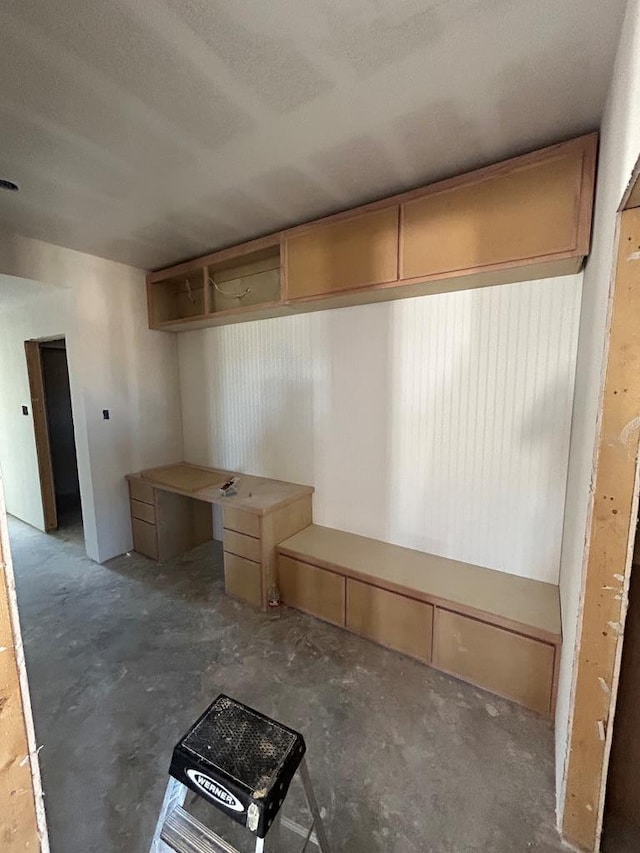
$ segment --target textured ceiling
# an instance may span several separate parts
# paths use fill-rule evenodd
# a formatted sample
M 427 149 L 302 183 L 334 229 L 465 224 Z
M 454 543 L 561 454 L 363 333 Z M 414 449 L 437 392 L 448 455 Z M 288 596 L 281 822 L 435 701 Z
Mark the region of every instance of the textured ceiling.
M 21 193 L 0 192 L 0 226 L 33 237 L 143 267 L 153 268 L 480 165 L 597 127 L 604 106 L 625 0 L 180 0 L 4 0 L 0 6 L 0 177 L 18 181 Z

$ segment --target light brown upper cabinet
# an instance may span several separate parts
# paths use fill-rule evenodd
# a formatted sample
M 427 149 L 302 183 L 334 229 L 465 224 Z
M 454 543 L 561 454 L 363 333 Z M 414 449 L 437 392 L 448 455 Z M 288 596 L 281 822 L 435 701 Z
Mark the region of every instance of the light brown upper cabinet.
M 525 157 L 434 185 L 401 204 L 400 253 L 400 280 L 474 273 L 488 267 L 510 266 L 561 258 L 577 257 L 581 263 L 589 248 L 596 138 L 592 136 L 555 146 Z
M 148 275 L 149 327 L 175 331 L 351 305 L 577 273 L 589 251 L 598 134 L 590 134 L 450 179 L 207 255 Z
M 147 289 L 150 327 L 175 331 L 225 324 L 277 314 L 283 301 L 281 289 L 280 235 L 275 235 L 215 253 L 147 276 Z
M 287 298 L 292 300 L 319 296 L 396 281 L 398 277 L 398 206 L 394 205 L 374 212 L 353 215 L 333 221 L 310 226 L 286 235 L 286 288 Z
M 201 317 L 205 315 L 205 270 L 200 268 L 180 275 L 173 275 L 158 282 L 154 285 L 152 294 L 153 298 L 149 303 L 151 326 L 160 327 L 166 323 L 171 323 L 181 319 Z

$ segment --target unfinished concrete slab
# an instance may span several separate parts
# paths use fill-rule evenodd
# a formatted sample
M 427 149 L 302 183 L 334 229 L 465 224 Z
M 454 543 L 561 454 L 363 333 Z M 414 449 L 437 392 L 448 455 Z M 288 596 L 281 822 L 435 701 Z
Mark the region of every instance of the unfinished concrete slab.
M 563 850 L 555 829 L 552 724 L 531 713 L 413 661 L 287 608 L 264 615 L 223 596 L 222 551 L 216 543 L 205 544 L 179 559 L 160 566 L 133 553 L 99 566 L 85 557 L 79 525 L 49 537 L 14 519 L 9 520 L 27 662 L 53 853 L 147 853 L 167 779 L 167 769 L 173 744 L 220 691 L 227 693 L 304 733 L 309 763 L 334 850 L 352 853 L 441 853 L 537 851 L 541 853 Z M 288 806 L 293 820 L 305 819 L 295 791 Z

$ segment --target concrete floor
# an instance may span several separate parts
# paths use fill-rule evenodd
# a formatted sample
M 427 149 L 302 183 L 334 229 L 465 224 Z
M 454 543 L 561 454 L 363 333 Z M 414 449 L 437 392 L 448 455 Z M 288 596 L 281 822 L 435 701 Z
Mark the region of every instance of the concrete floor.
M 497 698 L 345 632 L 285 608 L 265 616 L 223 595 L 220 546 L 211 542 L 162 567 L 137 555 L 123 556 L 100 566 L 86 559 L 78 524 L 49 537 L 11 518 L 10 531 L 22 624 L 53 853 L 147 853 L 163 793 L 172 746 L 219 691 L 225 692 L 304 732 L 318 800 L 327 809 L 327 825 L 335 850 L 350 853 L 433 853 L 562 851 L 554 826 L 553 732 L 550 723 Z M 303 822 L 298 790 L 287 804 L 289 816 Z

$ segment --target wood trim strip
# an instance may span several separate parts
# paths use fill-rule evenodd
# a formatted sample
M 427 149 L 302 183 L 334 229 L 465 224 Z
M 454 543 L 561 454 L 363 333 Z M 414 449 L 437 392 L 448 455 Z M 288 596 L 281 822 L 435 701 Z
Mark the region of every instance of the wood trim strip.
M 552 689 L 550 711 L 551 715 L 555 715 L 557 701 L 559 676 L 561 657 L 561 646 L 559 643 L 555 648 Z
M 585 138 L 585 146 L 583 154 L 582 184 L 576 211 L 578 224 L 576 244 L 575 248 L 578 253 L 585 256 L 589 254 L 590 250 L 592 226 L 592 205 L 585 204 L 585 198 L 594 199 L 598 146 L 598 134 L 593 134 Z
M 55 490 L 45 397 L 44 377 L 40 344 L 37 340 L 29 340 L 24 342 L 31 399 L 32 418 L 37 457 L 43 513 L 45 531 L 55 530 L 58 526 Z
M 277 302 L 271 301 L 269 302 L 259 303 L 245 308 L 235 309 L 227 309 L 220 311 L 215 311 L 190 317 L 181 318 L 176 320 L 169 320 L 158 323 L 153 327 L 159 330 L 167 330 L 171 331 L 171 327 L 177 324 L 187 324 L 194 322 L 219 318 L 224 319 L 236 316 L 243 316 L 261 310 L 268 310 L 282 307 L 283 302 Z
M 288 291 L 288 245 L 283 233 L 280 233 L 280 258 L 281 280 L 281 302 L 286 304 L 289 300 Z
M 277 546 L 278 555 L 286 556 L 313 567 L 320 568 L 346 578 L 357 580 L 378 588 L 401 595 L 408 598 L 431 604 L 435 607 L 452 611 L 504 629 L 531 639 L 538 640 L 547 644 L 559 647 L 562 641 L 562 636 L 546 631 L 462 604 L 438 597 L 391 582 L 345 567 L 337 566 L 319 558 L 314 558 L 313 562 L 303 553 L 287 547 Z
M 209 281 L 208 265 L 204 265 L 202 270 L 203 280 L 203 293 L 204 315 L 206 316 L 211 313 L 211 305 Z
M 577 658 L 565 774 L 566 786 L 561 830 L 568 841 L 587 850 L 597 850 L 602 826 L 607 768 L 610 751 L 629 585 L 638 501 L 638 475 L 640 399 L 640 207 L 621 213 L 607 357 L 595 468 L 581 617 L 577 647 Z

